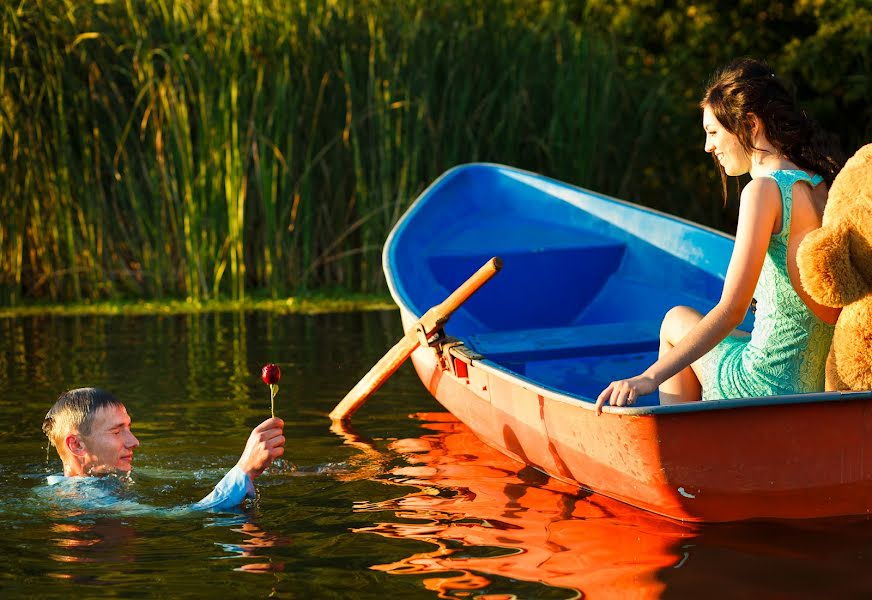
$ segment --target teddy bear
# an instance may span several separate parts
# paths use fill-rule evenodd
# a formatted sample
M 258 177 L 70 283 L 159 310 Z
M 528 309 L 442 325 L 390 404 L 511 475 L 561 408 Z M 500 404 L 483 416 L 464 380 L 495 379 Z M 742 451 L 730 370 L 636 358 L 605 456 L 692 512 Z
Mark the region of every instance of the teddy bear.
M 858 150 L 847 162 L 836 178 L 830 190 L 820 228 L 806 235 L 797 250 L 797 262 L 803 287 L 814 300 L 823 305 L 842 308 L 835 327 L 833 340 L 826 368 L 826 390 L 872 390 L 872 144 L 867 144 Z

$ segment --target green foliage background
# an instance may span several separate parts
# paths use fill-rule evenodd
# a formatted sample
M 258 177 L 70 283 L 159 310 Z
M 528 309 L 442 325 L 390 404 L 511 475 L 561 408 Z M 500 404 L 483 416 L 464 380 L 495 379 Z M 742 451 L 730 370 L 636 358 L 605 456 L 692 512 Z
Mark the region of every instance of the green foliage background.
M 197 301 L 223 297 L 239 300 L 256 290 L 275 296 L 330 286 L 367 292 L 383 289 L 379 250 L 393 223 L 421 190 L 444 170 L 462 162 L 491 161 L 518 166 L 725 229 L 731 228 L 734 208 L 721 206 L 719 181 L 703 148 L 697 101 L 711 70 L 735 57 L 747 55 L 768 59 L 783 77 L 794 82 L 799 99 L 822 124 L 839 134 L 848 153 L 871 139 L 872 10 L 868 0 L 800 0 L 796 2 L 612 0 L 553 2 L 538 0 L 294 0 L 19 0 L 0 7 L 0 303 L 13 305 L 33 299 L 186 298 Z

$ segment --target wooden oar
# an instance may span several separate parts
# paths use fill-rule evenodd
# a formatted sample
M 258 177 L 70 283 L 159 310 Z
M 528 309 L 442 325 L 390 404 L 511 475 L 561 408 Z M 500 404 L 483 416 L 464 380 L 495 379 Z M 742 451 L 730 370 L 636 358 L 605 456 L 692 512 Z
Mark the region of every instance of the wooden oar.
M 337 405 L 329 415 L 334 421 L 347 419 L 392 375 L 420 344 L 422 335 L 427 338 L 444 325 L 450 315 L 486 282 L 502 268 L 502 260 L 494 256 L 441 303 L 428 310 L 383 357 L 354 387 Z

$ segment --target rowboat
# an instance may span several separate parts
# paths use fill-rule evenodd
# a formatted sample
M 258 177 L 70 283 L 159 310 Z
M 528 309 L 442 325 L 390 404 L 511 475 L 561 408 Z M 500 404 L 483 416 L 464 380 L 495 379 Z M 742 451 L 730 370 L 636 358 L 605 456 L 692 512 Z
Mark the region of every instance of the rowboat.
M 399 308 L 406 331 L 489 257 L 500 256 L 503 270 L 452 314 L 442 330 L 424 340 L 411 356 L 417 374 L 434 398 L 490 446 L 557 479 L 673 519 L 710 522 L 766 518 L 810 518 L 869 514 L 872 504 L 872 392 L 836 392 L 660 405 L 656 393 L 642 398 L 632 407 L 606 407 L 598 417 L 593 401 L 610 380 L 637 374 L 656 359 L 661 318 L 672 306 L 683 304 L 707 312 L 719 299 L 733 242 L 729 236 L 675 217 L 517 169 L 493 164 L 468 164 L 447 171 L 420 195 L 393 229 L 384 247 L 383 266 L 390 291 Z M 750 312 L 741 327 L 751 329 L 754 317 Z

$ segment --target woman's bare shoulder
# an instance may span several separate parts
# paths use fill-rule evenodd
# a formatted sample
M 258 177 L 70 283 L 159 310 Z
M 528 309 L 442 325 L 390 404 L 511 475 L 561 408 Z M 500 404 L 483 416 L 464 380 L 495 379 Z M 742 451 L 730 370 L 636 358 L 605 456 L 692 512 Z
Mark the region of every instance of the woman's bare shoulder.
M 747 200 L 751 201 L 774 202 L 780 206 L 781 200 L 781 193 L 777 182 L 772 177 L 766 176 L 753 178 L 742 190 L 741 199 L 743 202 Z
M 780 228 L 782 208 L 781 195 L 777 182 L 769 177 L 758 177 L 751 180 L 742 190 L 740 201 L 740 221 L 743 214 L 754 223 L 754 227 L 766 229 L 771 233 Z

